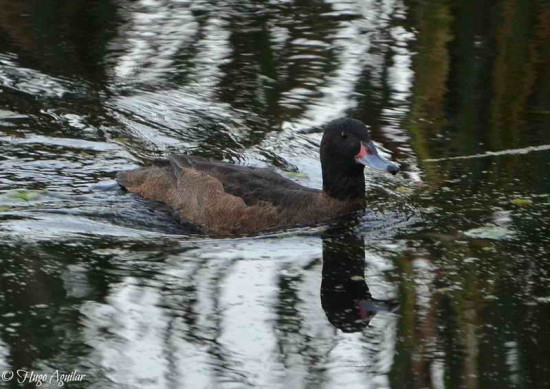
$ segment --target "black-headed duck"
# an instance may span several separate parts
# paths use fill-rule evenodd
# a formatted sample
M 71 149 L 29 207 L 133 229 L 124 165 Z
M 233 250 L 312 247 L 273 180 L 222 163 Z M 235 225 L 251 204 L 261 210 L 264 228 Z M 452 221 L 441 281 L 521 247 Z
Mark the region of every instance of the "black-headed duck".
M 147 199 L 161 201 L 174 209 L 180 218 L 213 233 L 225 235 L 236 234 L 248 234 L 270 229 L 315 224 L 364 207 L 365 197 L 364 166 L 396 174 L 399 170 L 397 165 L 382 158 L 371 140 L 367 127 L 360 121 L 348 118 L 334 120 L 326 125 L 320 148 L 323 183 L 323 190 L 308 188 L 282 176 L 268 168 L 244 167 L 194 156 L 178 154 L 169 155 L 166 160 L 160 160 L 151 166 L 120 172 L 117 176 L 118 183 L 126 189 Z

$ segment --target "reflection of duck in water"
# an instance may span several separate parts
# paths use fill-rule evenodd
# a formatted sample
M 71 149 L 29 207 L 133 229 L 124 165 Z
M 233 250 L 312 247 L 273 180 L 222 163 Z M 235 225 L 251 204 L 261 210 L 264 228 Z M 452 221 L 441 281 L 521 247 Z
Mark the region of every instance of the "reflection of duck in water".
M 330 323 L 345 332 L 357 332 L 362 330 L 378 312 L 394 312 L 397 308 L 397 302 L 392 300 L 387 301 L 374 299 L 370 293 L 364 278 L 365 264 L 365 249 L 363 237 L 354 233 L 351 228 L 345 229 L 341 227 L 335 227 L 327 231 L 323 238 L 323 263 L 321 293 L 321 303 Z

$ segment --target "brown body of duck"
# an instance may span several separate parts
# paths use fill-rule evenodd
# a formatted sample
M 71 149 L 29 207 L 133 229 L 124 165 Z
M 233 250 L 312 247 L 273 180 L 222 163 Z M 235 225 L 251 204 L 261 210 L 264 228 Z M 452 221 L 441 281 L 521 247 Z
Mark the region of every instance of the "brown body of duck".
M 312 225 L 364 207 L 364 166 L 368 165 L 394 174 L 399 170 L 396 165 L 383 159 L 379 156 L 364 124 L 358 121 L 346 118 L 333 121 L 326 126 L 321 146 L 321 161 L 323 172 L 323 190 L 308 188 L 286 178 L 267 168 L 245 167 L 188 155 L 171 155 L 165 160 L 156 161 L 153 165 L 118 173 L 117 182 L 126 189 L 147 199 L 160 201 L 172 207 L 181 219 L 201 227 L 210 232 L 224 235 L 253 233 L 265 230 L 303 225 Z

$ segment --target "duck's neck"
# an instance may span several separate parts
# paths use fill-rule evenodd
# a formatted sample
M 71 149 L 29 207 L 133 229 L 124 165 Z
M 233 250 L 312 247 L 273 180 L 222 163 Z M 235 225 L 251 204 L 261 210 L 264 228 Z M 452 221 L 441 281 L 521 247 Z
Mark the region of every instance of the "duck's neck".
M 365 200 L 365 188 L 364 167 L 361 165 L 339 165 L 322 163 L 323 183 L 323 190 L 331 197 L 341 201 L 346 201 Z

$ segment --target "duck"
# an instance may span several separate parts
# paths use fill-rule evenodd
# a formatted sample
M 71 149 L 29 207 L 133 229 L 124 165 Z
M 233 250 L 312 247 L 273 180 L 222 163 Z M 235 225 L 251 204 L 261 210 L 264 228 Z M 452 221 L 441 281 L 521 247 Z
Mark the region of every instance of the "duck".
M 399 165 L 382 157 L 371 139 L 367 126 L 361 121 L 350 118 L 340 118 L 325 124 L 319 151 L 323 184 L 322 190 L 304 186 L 279 174 L 270 168 L 243 166 L 186 154 L 172 154 L 163 159 L 156 160 L 150 165 L 117 173 L 116 180 L 121 187 L 146 199 L 162 202 L 172 208 L 181 221 L 191 224 L 208 233 L 219 235 L 247 235 L 265 231 L 318 224 L 365 207 L 365 181 L 364 170 L 365 166 L 393 174 L 398 174 Z

